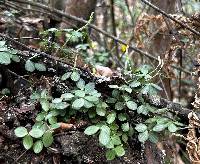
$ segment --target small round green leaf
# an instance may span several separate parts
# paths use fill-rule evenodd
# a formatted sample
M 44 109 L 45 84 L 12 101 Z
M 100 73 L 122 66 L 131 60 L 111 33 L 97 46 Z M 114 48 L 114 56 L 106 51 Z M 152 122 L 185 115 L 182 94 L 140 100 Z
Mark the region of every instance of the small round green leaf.
M 41 152 L 43 148 L 43 144 L 41 140 L 39 140 L 35 142 L 33 146 L 34 153 L 38 154 L 39 153 Z
M 27 129 L 24 127 L 19 127 L 14 130 L 16 131 L 14 131 L 16 136 L 21 138 L 22 137 L 26 136 L 28 133 Z
M 119 136 L 117 135 L 115 135 L 111 137 L 111 142 L 115 145 L 121 145 L 121 140 Z
M 49 110 L 50 106 L 49 101 L 48 101 L 44 99 L 43 98 L 40 102 L 41 105 L 43 110 L 47 112 Z
M 97 133 L 100 128 L 97 126 L 92 125 L 92 126 L 87 127 L 84 132 L 84 133 L 88 135 L 92 135 L 96 133 Z
M 50 128 L 53 130 L 54 130 L 60 127 L 60 123 L 56 123 L 51 125 L 50 124 Z
M 176 125 L 172 123 L 171 122 L 168 126 L 168 130 L 172 133 L 176 132 L 178 129 Z
M 95 102 L 99 100 L 99 98 L 94 96 L 86 96 L 85 98 L 86 100 L 91 102 Z
M 158 124 L 153 127 L 153 131 L 158 132 L 160 132 L 164 130 L 167 126 L 163 124 Z
M 26 150 L 29 150 L 33 145 L 33 139 L 30 135 L 26 135 L 23 139 L 23 145 Z
M 159 140 L 158 134 L 154 132 L 150 132 L 149 135 L 148 139 L 153 143 L 157 143 Z
M 147 115 L 148 113 L 148 108 L 144 105 L 142 105 L 138 107 L 137 112 L 138 114 L 142 114 Z
M 115 89 L 112 91 L 112 97 L 115 97 L 116 98 L 120 95 L 120 91 Z
M 140 86 L 142 84 L 138 81 L 134 81 L 130 83 L 130 87 L 135 88 Z
M 54 104 L 54 108 L 57 109 L 62 109 L 60 110 L 66 109 L 69 105 L 69 104 L 65 102 L 62 102 Z
M 7 65 L 11 63 L 10 57 L 10 53 L 6 52 L 0 52 L 0 64 L 2 64 Z
M 115 105 L 115 109 L 117 110 L 121 110 L 124 109 L 124 103 L 122 102 L 117 102 Z
M 124 156 L 125 155 L 125 151 L 123 147 L 121 146 L 116 146 L 118 147 L 114 148 L 115 152 L 118 157 Z
M 111 160 L 115 159 L 116 154 L 114 150 L 108 150 L 106 153 L 106 158 L 107 160 Z
M 80 78 L 80 74 L 78 72 L 74 71 L 73 73 L 72 71 L 71 78 L 73 81 L 78 81 Z
M 141 133 L 139 133 L 138 137 L 139 141 L 143 143 L 148 140 L 149 134 L 147 130 Z
M 88 109 L 94 106 L 94 104 L 86 100 L 84 100 L 84 107 Z
M 65 73 L 63 76 L 62 74 L 61 80 L 64 81 L 66 80 L 71 76 L 72 72 L 69 72 Z
M 97 115 L 101 116 L 105 116 L 106 114 L 106 109 L 102 107 L 97 107 L 96 109 Z
M 69 93 L 64 93 L 66 94 L 62 94 L 61 97 L 62 98 L 67 101 L 72 99 L 74 96 L 73 94 Z
M 46 114 L 45 112 L 40 112 L 42 113 L 37 114 L 36 121 L 38 121 L 38 122 L 43 120 L 45 118 Z
M 147 130 L 147 126 L 145 124 L 139 123 L 141 124 L 137 124 L 135 128 L 138 132 L 143 132 Z
M 39 71 L 44 72 L 46 71 L 46 66 L 44 64 L 40 63 L 35 63 L 35 69 Z
M 19 56 L 15 55 L 12 55 L 12 60 L 15 62 L 20 62 L 20 60 Z
M 106 102 L 110 104 L 112 104 L 116 103 L 117 99 L 109 97 L 110 98 L 107 98 Z
M 99 141 L 103 146 L 104 144 L 104 146 L 108 144 L 110 140 L 110 128 L 108 126 L 104 125 L 101 127 L 101 131 L 99 137 Z
M 52 103 L 57 103 L 55 104 L 60 103 L 62 102 L 62 98 L 56 98 L 52 100 Z
M 107 117 L 107 123 L 110 124 L 114 122 L 116 117 L 116 113 L 114 112 L 110 113 Z
M 127 118 L 126 114 L 122 113 L 121 112 L 118 116 L 118 118 L 120 121 L 124 121 L 128 119 Z
M 85 85 L 85 81 L 84 80 L 80 78 L 78 82 L 77 81 L 76 86 L 80 89 L 84 89 Z
M 53 124 L 57 123 L 57 117 L 52 116 L 51 118 L 50 116 L 49 120 L 48 118 L 49 124 L 53 125 Z
M 129 102 L 126 102 L 127 107 L 132 110 L 136 110 L 137 108 L 137 104 L 136 103 L 132 101 L 127 101 Z
M 76 99 L 72 104 L 72 108 L 74 109 L 78 109 L 77 110 L 84 106 L 84 99 L 82 98 L 78 98 L 80 99 Z
M 122 130 L 125 132 L 129 131 L 130 127 L 129 128 L 129 123 L 123 123 L 122 126 Z
M 48 131 L 46 131 L 43 136 L 42 139 L 44 146 L 47 147 L 51 146 L 53 142 L 53 139 L 52 132 Z
M 36 128 L 33 128 L 29 133 L 32 137 L 37 138 L 43 137 L 41 136 L 45 133 L 41 130 Z
M 82 90 L 76 90 L 75 93 L 76 96 L 81 97 L 85 97 L 85 92 Z
M 27 60 L 25 64 L 25 69 L 30 72 L 33 72 L 35 70 L 35 66 L 33 62 L 29 60 Z
M 86 83 L 84 90 L 85 88 L 85 93 L 88 94 L 92 93 L 95 89 L 93 88 L 95 88 L 95 84 L 93 83 L 88 83 L 87 85 Z
M 128 138 L 127 134 L 123 134 L 122 137 L 122 141 L 126 143 L 127 143 L 128 139 Z

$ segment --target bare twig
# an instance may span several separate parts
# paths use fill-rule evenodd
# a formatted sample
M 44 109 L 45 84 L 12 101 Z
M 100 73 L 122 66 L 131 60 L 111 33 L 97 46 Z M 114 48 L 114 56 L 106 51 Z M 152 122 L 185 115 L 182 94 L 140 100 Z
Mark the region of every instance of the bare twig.
M 42 4 L 33 2 L 31 1 L 19 0 L 15 0 L 15 2 L 23 3 L 25 4 L 29 4 L 33 6 L 39 7 L 50 12 L 53 12 L 57 14 L 66 18 L 71 19 L 77 21 L 81 23 L 83 23 L 87 24 L 88 21 L 82 19 L 63 12 L 59 10 L 53 9 L 49 7 Z M 115 36 L 114 36 L 103 30 L 98 28 L 98 27 L 92 24 L 88 24 L 89 27 L 101 33 L 107 37 L 108 37 L 114 40 L 119 43 L 126 45 L 127 45 L 126 41 L 124 41 L 120 39 Z M 159 62 L 157 58 L 151 54 L 147 52 L 145 52 L 132 45 L 128 45 L 129 47 L 129 49 L 131 49 L 140 54 L 149 58 L 158 62 Z M 175 66 L 172 65 L 173 68 L 180 70 L 185 73 L 191 75 L 192 75 L 190 71 L 185 70 L 182 68 Z

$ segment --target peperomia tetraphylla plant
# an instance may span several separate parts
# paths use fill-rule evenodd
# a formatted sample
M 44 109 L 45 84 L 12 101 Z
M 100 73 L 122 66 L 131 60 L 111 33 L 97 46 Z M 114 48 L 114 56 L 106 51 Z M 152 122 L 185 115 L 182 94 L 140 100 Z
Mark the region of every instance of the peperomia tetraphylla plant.
M 131 79 L 125 85 L 110 85 L 109 87 L 112 91 L 108 97 L 103 97 L 95 88 L 95 83 L 86 83 L 76 69 L 65 73 L 60 79 L 63 81 L 70 80 L 75 84 L 73 88 L 66 93 L 57 98 L 48 95 L 47 91 L 43 90 L 41 93 L 36 92 L 31 95 L 31 99 L 39 102 L 41 106 L 41 110 L 36 117 L 36 121 L 29 132 L 25 127 L 18 127 L 15 131 L 16 136 L 23 138 L 23 144 L 26 149 L 33 149 L 35 153 L 39 153 L 45 147 L 49 147 L 53 142 L 53 131 L 60 126 L 59 122 L 67 122 L 70 118 L 74 117 L 77 119 L 81 119 L 79 113 L 82 113 L 87 121 L 92 124 L 85 129 L 84 133 L 90 136 L 98 137 L 99 144 L 107 149 L 106 154 L 106 158 L 109 160 L 113 160 L 114 158 L 124 156 L 126 148 L 129 139 L 137 134 L 139 142 L 143 143 L 148 140 L 154 143 L 158 143 L 160 135 L 165 135 L 169 133 L 174 133 L 183 125 L 168 115 L 168 109 L 157 109 L 144 100 L 142 95 L 155 95 L 161 88 L 148 80 L 151 79 L 150 71 L 145 67 L 141 67 L 141 69 L 136 70 L 134 74 L 132 74 Z M 130 113 L 130 111 L 134 112 L 136 116 L 141 119 L 132 120 Z

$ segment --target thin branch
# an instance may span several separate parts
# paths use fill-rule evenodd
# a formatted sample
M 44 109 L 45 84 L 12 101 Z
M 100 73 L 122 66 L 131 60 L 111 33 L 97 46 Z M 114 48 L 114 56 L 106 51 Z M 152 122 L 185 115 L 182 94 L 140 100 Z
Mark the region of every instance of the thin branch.
M 82 19 L 63 12 L 59 10 L 53 9 L 49 7 L 42 4 L 33 2 L 31 1 L 19 0 L 15 0 L 15 2 L 17 2 L 31 5 L 37 7 L 39 7 L 50 12 L 52 12 L 64 17 L 70 19 L 77 21 L 81 23 L 88 23 L 88 21 Z M 114 36 L 103 30 L 98 28 L 98 27 L 92 24 L 88 24 L 89 27 L 101 33 L 107 37 L 112 39 L 119 43 L 126 45 L 128 44 L 124 41 L 120 39 L 115 36 Z M 136 52 L 149 58 L 158 62 L 159 62 L 157 58 L 149 53 L 139 49 L 136 47 L 132 45 L 128 45 L 130 49 L 134 50 Z M 182 68 L 175 66 L 172 65 L 172 68 L 174 68 L 183 72 L 187 74 L 192 75 L 190 71 L 185 70 Z
M 168 14 L 164 11 L 160 9 L 156 6 L 146 0 L 140 0 L 157 11 L 166 17 L 172 20 L 180 25 L 186 29 L 199 36 L 200 36 L 200 32 L 197 31 L 186 24 L 176 19 L 172 16 Z

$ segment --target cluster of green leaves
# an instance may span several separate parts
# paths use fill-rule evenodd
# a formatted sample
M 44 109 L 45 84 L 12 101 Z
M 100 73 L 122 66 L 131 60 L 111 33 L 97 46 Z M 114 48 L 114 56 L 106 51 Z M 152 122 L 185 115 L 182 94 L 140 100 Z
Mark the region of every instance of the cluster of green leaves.
M 47 30 L 40 33 L 41 37 L 42 35 L 43 41 L 39 44 L 42 46 L 46 48 L 47 49 L 51 48 L 51 51 L 59 50 L 61 52 L 65 54 L 69 51 L 65 47 L 68 42 L 69 44 L 76 43 L 81 43 L 84 39 L 86 37 L 86 33 L 81 31 L 70 29 L 63 29 L 51 28 Z M 62 45 L 58 44 L 59 40 L 62 40 L 62 37 L 65 37 L 66 42 Z M 54 39 L 50 45 L 49 41 L 49 37 L 53 37 Z M 52 36 L 53 34 L 55 37 L 55 38 Z M 83 48 L 85 47 L 81 47 L 79 48 Z
M 43 90 L 40 95 L 38 92 L 31 95 L 31 99 L 35 101 L 35 100 L 39 101 L 41 106 L 42 110 L 41 112 L 37 114 L 36 121 L 29 132 L 28 131 L 25 127 L 19 127 L 15 129 L 15 135 L 18 137 L 23 138 L 23 143 L 24 147 L 28 150 L 32 148 L 35 153 L 39 153 L 42 151 L 43 147 L 50 147 L 53 142 L 53 131 L 59 127 L 60 126 L 57 122 L 57 120 L 56 115 L 57 117 L 60 113 L 62 113 L 55 109 L 62 109 L 65 107 L 56 106 L 57 108 L 54 107 L 55 104 L 51 96 L 48 96 L 47 90 Z M 49 102 L 52 101 L 52 103 Z M 64 106 L 67 107 L 67 106 L 68 105 Z
M 115 111 L 110 109 L 108 104 L 100 98 L 102 95 L 95 90 L 95 84 L 91 83 L 85 84 L 84 80 L 80 78 L 80 75 L 75 71 L 71 72 L 67 72 L 62 76 L 62 80 L 66 80 L 70 78 L 72 80 L 77 83 L 75 89 L 68 93 L 63 94 L 61 97 L 68 101 L 70 105 L 70 109 L 74 110 L 88 114 L 88 117 L 93 124 L 94 125 L 87 127 L 84 134 L 91 135 L 98 134 L 99 138 L 99 143 L 109 149 L 106 155 L 107 159 L 111 160 L 115 158 L 115 156 L 122 157 L 125 153 L 125 151 L 123 143 L 127 143 L 128 139 L 128 135 L 131 135 L 131 129 L 133 130 L 129 122 L 123 122 L 128 119 L 128 115 L 121 113 L 117 114 Z M 122 122 L 122 124 L 118 125 L 116 122 L 118 117 Z M 116 103 L 116 109 L 118 110 L 120 108 L 120 104 Z M 129 107 L 131 104 L 129 101 L 128 103 Z
M 43 72 L 46 71 L 46 66 L 42 63 L 36 63 L 30 60 L 27 60 L 25 64 L 25 69 L 30 72 L 34 72 L 35 70 Z
M 107 65 L 109 61 L 110 54 L 109 53 L 105 51 L 100 51 L 102 52 L 94 52 L 93 56 L 93 60 L 90 61 L 94 62 L 91 64 L 96 65 Z
M 119 86 L 117 85 L 109 85 L 112 91 L 111 95 L 105 98 L 95 89 L 95 83 L 86 83 L 81 77 L 77 69 L 65 73 L 61 78 L 61 81 L 70 80 L 76 85 L 66 93 L 62 94 L 59 98 L 54 98 L 48 94 L 48 93 L 45 89 L 40 93 L 35 93 L 31 95 L 31 99 L 39 102 L 41 106 L 42 110 L 37 116 L 35 125 L 32 128 L 29 133 L 25 127 L 20 127 L 15 130 L 16 136 L 23 137 L 23 144 L 26 149 L 30 149 L 33 145 L 34 152 L 38 153 L 42 150 L 43 146 L 47 147 L 51 145 L 53 141 L 53 137 L 52 134 L 54 130 L 60 126 L 59 121 L 68 121 L 72 116 L 75 117 L 79 116 L 78 113 L 80 113 L 92 123 L 92 125 L 86 128 L 84 132 L 85 134 L 93 136 L 94 135 L 98 137 L 100 145 L 105 147 L 107 149 L 106 156 L 107 160 L 112 160 L 117 157 L 122 157 L 125 153 L 125 149 L 129 139 L 134 133 L 134 135 L 138 134 L 139 141 L 143 143 L 148 140 L 155 143 L 159 141 L 159 136 L 168 132 L 174 133 L 183 125 L 167 116 L 168 109 L 158 109 L 145 102 L 145 101 L 142 97 L 143 94 L 153 94 L 162 89 L 155 84 L 148 82 L 151 77 L 151 73 L 147 67 L 142 67 L 134 71 L 136 72 L 131 75 L 131 79 L 127 84 Z M 130 119 L 129 111 L 135 112 L 141 122 L 135 121 Z M 33 144 L 33 140 L 37 141 Z M 133 97 L 137 94 L 136 98 Z
M 40 153 L 45 145 L 45 147 L 49 147 L 53 142 L 53 140 L 52 131 L 50 130 L 42 129 L 40 126 L 40 128 L 35 125 L 28 133 L 28 130 L 24 127 L 19 127 L 15 129 L 15 135 L 18 137 L 23 138 L 23 146 L 28 150 L 32 148 L 35 153 Z
M 18 62 L 20 61 L 20 59 L 17 54 L 18 52 L 17 50 L 9 48 L 6 44 L 6 41 L 0 41 L 0 64 L 2 64 L 7 65 L 11 63 L 11 61 Z
M 148 138 L 151 142 L 156 143 L 159 141 L 159 135 L 163 134 L 161 133 L 163 132 L 167 132 L 167 129 L 169 133 L 174 133 L 180 128 L 178 127 L 185 126 L 177 121 L 173 121 L 172 119 L 165 117 L 158 116 L 154 116 L 154 117 L 148 119 L 143 123 L 141 123 L 137 124 L 135 128 L 138 133 L 139 133 L 138 138 L 140 142 L 144 142 L 148 140 Z M 161 111 L 164 112 L 165 110 L 165 109 Z
M 51 28 L 41 33 L 42 38 L 43 36 L 43 42 L 42 40 L 41 45 L 47 49 L 51 49 L 51 51 L 58 51 L 59 49 L 60 54 L 62 54 L 67 57 L 70 58 L 70 49 L 69 49 L 65 46 L 68 44 L 72 44 L 76 43 L 77 44 L 75 47 L 76 51 L 79 52 L 84 60 L 85 63 L 93 65 L 107 65 L 109 61 L 109 56 L 110 54 L 103 49 L 96 51 L 95 43 L 88 39 L 88 43 L 83 43 L 83 42 L 87 37 L 87 33 L 85 33 L 82 29 L 82 31 L 70 29 L 61 29 Z M 62 45 L 57 43 L 62 39 L 58 39 L 63 37 L 65 37 L 66 42 Z M 50 44 L 49 42 L 49 38 L 52 34 L 56 36 L 55 37 L 54 41 Z M 93 52 L 89 54 L 88 55 L 87 49 L 88 49 L 91 48 L 93 49 Z
M 16 49 L 10 48 L 6 45 L 6 41 L 0 41 L 0 64 L 8 65 L 12 62 L 10 61 L 19 62 L 20 62 L 20 59 L 18 55 L 17 56 L 18 52 Z M 46 71 L 46 66 L 42 63 L 35 63 L 30 60 L 27 60 L 25 64 L 25 69 L 30 72 L 33 72 L 35 70 L 42 71 Z

